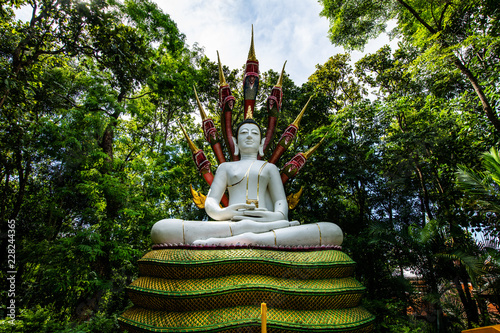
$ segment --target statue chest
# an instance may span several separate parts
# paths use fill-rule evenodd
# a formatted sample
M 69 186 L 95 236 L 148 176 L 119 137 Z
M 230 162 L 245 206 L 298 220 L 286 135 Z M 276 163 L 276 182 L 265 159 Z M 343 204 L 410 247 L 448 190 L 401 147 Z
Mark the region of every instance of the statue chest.
M 228 189 L 230 196 L 240 198 L 236 201 L 250 203 L 254 203 L 258 206 L 259 199 L 261 199 L 266 192 L 270 176 L 266 169 L 267 162 L 257 160 L 249 163 L 246 161 L 240 161 L 236 162 L 228 168 Z

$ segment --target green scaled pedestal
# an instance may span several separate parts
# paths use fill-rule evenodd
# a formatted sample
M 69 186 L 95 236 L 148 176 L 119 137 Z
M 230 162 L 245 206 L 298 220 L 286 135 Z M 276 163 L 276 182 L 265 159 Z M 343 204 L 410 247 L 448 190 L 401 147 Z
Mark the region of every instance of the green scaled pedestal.
M 266 303 L 268 309 L 267 332 L 370 332 L 375 318 L 358 304 L 365 288 L 352 277 L 355 263 L 348 255 L 336 249 L 322 247 L 306 249 L 234 248 L 193 247 L 167 248 L 150 251 L 139 261 L 140 277 L 126 289 L 134 305 L 118 318 L 121 328 L 130 332 L 261 332 L 260 305 Z

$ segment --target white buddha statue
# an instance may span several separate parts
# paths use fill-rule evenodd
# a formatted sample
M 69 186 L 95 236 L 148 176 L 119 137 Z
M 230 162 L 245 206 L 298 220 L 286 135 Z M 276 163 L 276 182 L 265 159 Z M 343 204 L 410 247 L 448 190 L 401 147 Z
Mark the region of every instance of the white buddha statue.
M 238 244 L 280 246 L 300 246 L 342 245 L 343 237 L 341 229 L 335 224 L 327 222 L 300 225 L 297 221 L 288 221 L 288 206 L 285 193 L 278 168 L 273 164 L 257 159 L 258 154 L 263 155 L 263 142 L 259 126 L 252 119 L 244 121 L 238 128 L 235 154 L 240 156 L 240 160 L 222 163 L 218 168 L 205 202 L 206 213 L 216 221 L 187 221 L 176 219 L 164 219 L 154 224 L 151 231 L 152 243 L 224 245 Z M 221 207 L 219 203 L 227 188 L 230 204 L 226 207 Z

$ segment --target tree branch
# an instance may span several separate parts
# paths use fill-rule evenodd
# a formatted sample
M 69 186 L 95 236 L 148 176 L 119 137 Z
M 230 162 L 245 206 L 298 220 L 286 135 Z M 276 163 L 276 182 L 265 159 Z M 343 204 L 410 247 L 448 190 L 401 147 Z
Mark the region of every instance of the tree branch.
M 404 7 L 421 23 L 429 32 L 433 34 L 437 33 L 437 31 L 424 20 L 423 19 L 416 10 L 406 3 L 405 1 L 401 0 L 396 0 Z
M 444 18 L 444 15 L 447 10 L 447 9 L 450 5 L 450 2 L 447 2 L 445 5 L 441 14 L 441 16 L 438 22 L 438 26 L 441 31 L 442 28 L 442 22 Z
M 126 96 L 122 98 L 125 99 L 132 100 L 140 98 L 150 94 L 152 94 L 151 90 L 150 92 L 147 92 L 142 94 L 138 96 L 132 97 L 126 97 Z

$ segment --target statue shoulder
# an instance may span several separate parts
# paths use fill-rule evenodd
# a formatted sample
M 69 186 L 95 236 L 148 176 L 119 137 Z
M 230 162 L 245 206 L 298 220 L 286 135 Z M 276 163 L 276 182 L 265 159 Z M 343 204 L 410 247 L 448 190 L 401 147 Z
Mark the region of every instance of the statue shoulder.
M 271 163 L 267 163 L 265 167 L 269 172 L 278 172 L 279 174 L 279 170 L 278 168 L 275 164 Z
M 217 168 L 217 172 L 220 171 L 228 170 L 226 169 L 229 167 L 229 163 L 232 163 L 230 162 L 224 162 L 220 164 Z

